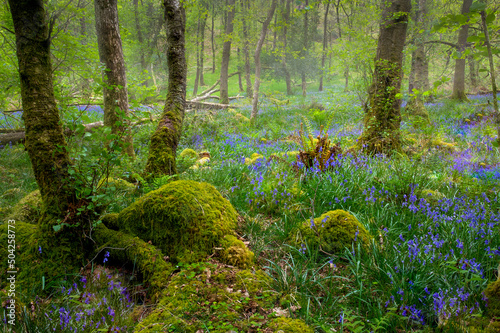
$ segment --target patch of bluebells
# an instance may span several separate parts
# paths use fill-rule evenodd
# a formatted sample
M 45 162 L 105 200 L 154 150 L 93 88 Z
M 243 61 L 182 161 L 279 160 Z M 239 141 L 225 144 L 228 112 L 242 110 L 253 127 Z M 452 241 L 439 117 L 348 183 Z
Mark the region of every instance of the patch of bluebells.
M 108 332 L 130 332 L 133 328 L 130 324 L 129 314 L 133 311 L 134 303 L 127 288 L 121 285 L 121 281 L 117 281 L 113 275 L 97 273 L 89 282 L 85 276 L 82 276 L 79 284 L 75 283 L 69 288 L 61 287 L 59 295 L 55 295 L 49 306 L 37 308 L 36 310 L 41 312 L 39 318 L 45 319 L 45 324 L 39 324 L 40 326 L 46 327 L 47 331 L 62 332 L 94 332 L 98 330 L 104 330 Z

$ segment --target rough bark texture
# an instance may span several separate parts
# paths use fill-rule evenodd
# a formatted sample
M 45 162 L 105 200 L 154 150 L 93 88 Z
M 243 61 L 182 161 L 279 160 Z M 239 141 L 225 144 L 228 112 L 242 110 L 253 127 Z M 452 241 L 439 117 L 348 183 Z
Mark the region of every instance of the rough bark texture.
M 39 277 L 44 276 L 47 281 L 60 274 L 73 273 L 77 270 L 83 254 L 80 244 L 81 237 L 80 228 L 64 228 L 56 234 L 53 227 L 62 222 L 69 224 L 77 224 L 80 219 L 76 215 L 76 209 L 80 207 L 77 202 L 76 193 L 69 174 L 70 162 L 53 90 L 52 71 L 50 52 L 50 37 L 42 0 L 9 0 L 10 9 L 14 25 L 21 86 L 21 93 L 26 136 L 25 144 L 42 198 L 43 206 L 42 214 L 35 229 L 30 232 L 31 237 L 18 252 L 19 267 L 24 267 L 17 280 L 21 290 L 30 290 L 40 284 L 42 280 L 31 280 L 33 276 Z M 43 248 L 43 260 L 34 260 L 32 254 L 37 253 L 38 247 Z M 17 232 L 21 233 L 22 221 L 17 221 Z
M 303 42 L 303 49 L 301 52 L 302 57 L 305 58 L 309 43 L 308 38 L 309 38 L 308 27 L 308 12 L 307 10 L 304 14 L 304 21 Z M 305 99 L 307 95 L 306 70 L 304 65 L 301 71 L 301 80 L 302 94 Z M 307 8 L 309 4 L 309 0 L 305 0 L 305 5 Z
M 481 10 L 481 18 L 483 31 L 485 35 L 485 43 L 487 47 L 490 72 L 492 92 L 493 103 L 496 121 L 497 129 L 497 143 L 500 143 L 500 116 L 498 103 L 497 96 L 497 92 L 496 77 L 494 63 L 491 46 L 488 29 L 486 21 L 486 14 L 485 10 Z
M 364 131 L 358 142 L 369 153 L 383 153 L 388 154 L 395 150 L 399 152 L 401 148 L 400 125 L 401 120 L 400 107 L 400 99 L 395 97 L 399 93 L 402 79 L 403 50 L 406 38 L 406 33 L 409 13 L 411 9 L 411 0 L 398 0 L 392 2 L 384 8 L 377 49 L 373 82 L 369 92 L 369 106 L 364 121 Z
M 406 108 L 408 114 L 421 117 L 428 121 L 429 117 L 424 105 L 424 99 L 422 95 L 423 92 L 429 90 L 428 69 L 428 63 L 425 51 L 425 43 L 427 39 L 428 24 L 427 13 L 427 0 L 418 0 L 414 18 L 415 26 L 415 36 L 413 42 L 416 48 L 412 53 L 411 71 L 409 81 L 409 93 L 414 94 L 410 99 Z M 422 33 L 416 32 L 423 29 Z
M 103 73 L 104 83 L 103 91 L 104 103 L 104 125 L 111 127 L 114 134 L 120 135 L 124 134 L 124 140 L 126 143 L 124 147 L 127 154 L 132 157 L 134 156 L 132 141 L 133 140 L 126 122 L 122 117 L 129 117 L 129 110 L 125 66 L 119 29 L 117 6 L 117 0 L 94 0 L 96 21 L 96 28 L 100 61 L 106 66 Z
M 455 68 L 454 73 L 453 88 L 452 99 L 463 100 L 467 100 L 467 97 L 465 93 L 465 72 L 466 62 L 465 58 L 461 56 L 460 58 L 455 60 Z M 458 44 L 457 52 L 461 55 L 466 49 L 468 33 L 469 25 L 465 24 L 459 30 L 457 46 Z M 471 4 L 472 4 L 473 0 L 464 0 L 462 5 L 461 12 L 462 15 L 466 15 L 469 13 Z
M 142 71 L 147 70 L 147 66 L 145 58 L 144 41 L 141 25 L 140 23 L 139 12 L 138 4 L 139 0 L 133 0 L 134 10 L 134 14 L 135 24 L 137 32 L 137 38 L 140 46 L 141 46 L 139 51 L 140 53 L 140 59 L 141 69 Z M 147 86 L 147 80 L 143 83 Z
M 283 13 L 283 18 L 284 24 L 282 37 L 283 39 L 283 43 L 282 66 L 285 77 L 285 79 L 287 90 L 287 95 L 292 95 L 293 93 L 291 79 L 287 64 L 286 58 L 287 50 L 287 33 L 288 27 L 290 20 L 290 12 L 291 0 L 285 0 L 286 2 L 285 9 Z
M 53 91 L 52 70 L 50 54 L 50 38 L 42 0 L 10 0 L 9 2 L 14 24 L 21 85 L 21 94 L 26 135 L 25 144 L 44 203 L 48 214 L 57 217 L 63 216 L 68 209 L 68 205 L 75 202 L 75 193 L 68 185 L 69 181 L 68 167 L 70 163 L 66 148 L 66 144 Z
M 260 84 L 261 66 L 260 60 L 260 56 L 262 48 L 268 29 L 270 23 L 274 14 L 277 4 L 277 0 L 272 0 L 271 8 L 270 8 L 265 21 L 263 25 L 260 37 L 258 41 L 254 55 L 255 67 L 256 67 L 255 78 L 252 103 L 251 120 L 255 118 L 257 114 L 258 110 L 257 106 L 258 104 L 258 96 Z
M 186 101 L 186 84 L 187 68 L 185 56 L 185 11 L 179 0 L 165 0 L 164 3 L 167 28 L 167 57 L 169 77 L 168 90 L 164 110 L 155 133 L 152 135 L 148 159 L 145 170 L 147 174 L 152 176 L 171 175 L 177 172 L 175 163 L 176 151 L 181 134 L 182 124 L 184 117 Z
M 231 46 L 231 42 L 233 30 L 233 23 L 235 12 L 235 0 L 228 0 L 228 9 L 226 22 L 225 35 L 225 41 L 223 45 L 222 61 L 221 65 L 220 82 L 220 103 L 225 104 L 229 104 L 228 79 L 228 73 L 230 56 Z
M 324 65 L 325 67 L 326 55 L 327 41 L 328 15 L 329 11 L 330 1 L 328 1 L 326 5 L 325 14 L 324 13 L 323 32 L 323 48 L 322 52 L 321 69 L 320 74 L 319 91 L 323 91 L 323 81 L 325 70 Z

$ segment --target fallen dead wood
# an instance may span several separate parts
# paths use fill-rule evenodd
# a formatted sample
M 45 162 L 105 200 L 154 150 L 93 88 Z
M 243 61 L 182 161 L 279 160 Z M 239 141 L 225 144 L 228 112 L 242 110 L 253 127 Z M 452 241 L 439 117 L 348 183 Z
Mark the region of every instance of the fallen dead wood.
M 24 141 L 25 137 L 25 131 L 21 129 L 15 132 L 0 134 L 0 149 L 5 147 L 7 145 L 12 144 L 16 144 Z M 84 128 L 84 132 L 91 132 L 95 129 L 105 126 L 102 120 L 97 122 L 87 124 L 83 124 Z M 131 126 L 137 126 L 141 125 L 145 123 L 154 121 L 152 116 L 149 118 L 142 118 L 131 124 Z M 66 136 L 71 136 L 75 134 L 75 131 L 67 128 L 63 131 Z
M 197 110 L 201 109 L 212 110 L 217 109 L 215 110 L 225 109 L 231 107 L 233 108 L 234 106 L 228 104 L 212 103 L 208 102 L 192 101 L 187 101 L 187 108 L 189 109 L 193 109 Z

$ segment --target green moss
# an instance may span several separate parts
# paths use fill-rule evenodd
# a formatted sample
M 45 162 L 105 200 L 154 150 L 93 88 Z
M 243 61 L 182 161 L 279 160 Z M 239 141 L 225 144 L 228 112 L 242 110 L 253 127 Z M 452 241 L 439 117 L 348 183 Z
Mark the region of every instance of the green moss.
M 314 333 L 314 330 L 306 324 L 303 320 L 297 319 L 293 319 L 285 317 L 279 317 L 274 319 L 269 323 L 267 327 L 271 329 L 275 332 L 292 333 Z
M 16 204 L 13 209 L 11 214 L 8 219 L 30 223 L 36 224 L 41 217 L 42 203 L 42 199 L 39 190 L 35 190 L 27 195 Z
M 314 220 L 314 226 L 310 220 L 304 222 L 299 228 L 296 239 L 293 241 L 300 247 L 307 242 L 309 248 L 319 248 L 328 253 L 337 253 L 341 251 L 346 247 L 350 247 L 354 243 L 356 239 L 360 241 L 365 248 L 367 248 L 372 237 L 365 228 L 354 216 L 347 212 L 342 210 L 336 210 L 327 212 Z
M 118 230 L 120 229 L 119 226 L 118 218 L 119 214 L 117 213 L 113 213 L 103 216 L 101 220 L 104 225 L 108 228 L 112 230 Z
M 93 238 L 98 246 L 97 253 L 104 254 L 104 250 L 110 252 L 109 258 L 110 262 L 133 265 L 141 274 L 145 282 L 148 284 L 151 290 L 150 294 L 154 300 L 158 296 L 160 291 L 168 284 L 169 278 L 173 271 L 172 265 L 165 261 L 165 257 L 161 251 L 154 246 L 138 238 L 126 233 L 109 229 L 103 224 L 99 224 L 95 229 L 93 233 Z
M 248 268 L 254 263 L 254 253 L 248 249 L 246 245 L 242 241 L 238 240 L 235 236 L 231 235 L 225 235 L 222 243 L 222 247 L 221 258 L 223 262 L 243 269 Z
M 139 237 L 145 241 L 150 241 L 172 259 L 176 261 L 193 262 L 200 260 L 213 253 L 214 247 L 220 244 L 224 236 L 232 234 L 236 225 L 237 215 L 231 204 L 210 184 L 186 180 L 181 180 L 169 183 L 154 191 L 148 193 L 120 212 L 118 219 L 121 229 Z
M 428 189 L 425 189 L 420 192 L 420 197 L 423 198 L 432 205 L 437 205 L 439 200 L 447 199 L 446 198 L 446 197 L 443 193 L 436 191 Z
M 146 318 L 136 326 L 135 332 L 197 332 L 211 325 L 210 332 L 226 333 L 231 330 L 239 332 L 257 331 L 258 327 L 253 325 L 248 318 L 253 314 L 259 314 L 262 321 L 267 321 L 267 314 L 271 312 L 275 296 L 266 290 L 270 279 L 263 271 L 237 270 L 219 264 L 205 263 L 197 263 L 181 267 L 181 271 L 175 274 L 166 288 L 162 292 L 155 310 Z
M 490 282 L 484 292 L 485 296 L 488 298 L 488 302 L 487 313 L 490 317 L 500 317 L 500 280 L 496 280 L 498 281 Z
M 99 185 L 98 185 L 101 189 L 105 187 L 109 188 L 113 188 L 116 191 L 124 192 L 129 193 L 133 192 L 137 190 L 137 187 L 133 184 L 125 180 L 109 177 L 106 179 L 102 179 L 99 181 Z
M 195 150 L 188 148 L 186 149 L 185 149 L 180 153 L 180 157 L 183 158 L 187 158 L 196 159 L 198 158 L 198 154 Z
M 83 261 L 83 255 L 82 251 L 75 252 L 75 244 L 80 244 L 70 237 L 55 237 L 54 233 L 49 234 L 42 232 L 40 225 L 35 225 L 18 221 L 15 222 L 15 243 L 16 247 L 15 252 L 16 257 L 15 262 L 18 272 L 16 275 L 16 291 L 27 294 L 35 292 L 42 292 L 43 283 L 46 287 L 54 282 L 63 279 L 69 274 L 76 274 L 79 270 Z M 8 258 L 8 224 L 0 225 L 0 255 L 4 258 Z M 0 269 L 4 272 L 8 270 L 7 264 L 7 260 L 2 260 L 0 264 Z M 0 289 L 4 288 L 7 282 L 2 275 L 0 282 Z M 40 221 L 48 224 L 52 222 Z

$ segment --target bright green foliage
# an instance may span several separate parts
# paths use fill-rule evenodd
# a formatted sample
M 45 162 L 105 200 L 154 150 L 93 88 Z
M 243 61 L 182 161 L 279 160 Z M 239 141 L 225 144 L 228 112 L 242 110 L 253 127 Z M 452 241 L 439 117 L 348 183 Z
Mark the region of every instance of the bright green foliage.
M 320 170 L 324 170 L 328 169 L 333 158 L 342 153 L 340 146 L 331 143 L 328 137 L 327 129 L 323 132 L 323 126 L 320 127 L 320 132 L 316 139 L 313 138 L 310 122 L 303 116 L 309 135 L 307 139 L 304 134 L 303 124 L 301 122 L 301 128 L 299 132 L 302 148 L 303 149 L 299 154 L 299 160 L 307 167 L 317 166 Z M 332 117 L 328 122 L 327 128 L 331 124 Z
M 350 248 L 353 243 L 357 241 L 361 241 L 362 245 L 367 248 L 372 237 L 365 228 L 354 216 L 347 212 L 342 210 L 330 211 L 313 220 L 304 222 L 299 228 L 295 242 L 300 246 L 307 243 L 308 248 L 318 248 L 327 253 L 337 253 L 341 251 L 346 247 Z
M 239 332 L 255 331 L 267 321 L 267 313 L 271 313 L 274 301 L 273 293 L 268 291 L 269 278 L 263 271 L 239 270 L 217 266 L 207 263 L 195 263 L 181 268 L 180 272 L 173 276 L 168 286 L 163 290 L 156 308 L 153 312 L 136 327 L 135 332 L 151 333 L 156 332 L 192 332 L 205 331 L 225 333 L 231 330 Z
M 126 208 L 119 214 L 118 221 L 121 229 L 139 237 L 145 241 L 150 241 L 174 260 L 184 262 L 193 262 L 204 258 L 212 253 L 214 246 L 219 245 L 224 236 L 231 234 L 236 225 L 237 214 L 231 204 L 210 184 L 186 180 L 172 182 L 160 188 L 145 195 Z
M 11 215 L 7 218 L 12 220 L 25 222 L 35 224 L 37 223 L 41 215 L 42 201 L 39 190 L 35 190 L 27 195 L 16 204 L 13 209 Z
M 223 249 L 221 255 L 222 261 L 230 265 L 235 266 L 242 269 L 250 268 L 254 261 L 254 253 L 248 249 L 246 245 L 243 242 L 232 235 L 226 235 L 222 242 L 222 247 Z
M 439 200 L 447 199 L 446 198 L 446 196 L 440 192 L 428 189 L 425 189 L 421 191 L 420 196 L 421 197 L 425 199 L 428 202 L 433 205 L 437 205 Z
M 285 317 L 279 317 L 274 319 L 268 324 L 268 328 L 272 328 L 275 333 L 280 331 L 284 333 L 312 333 L 315 331 L 310 327 L 303 321 L 299 319 L 293 319 Z

